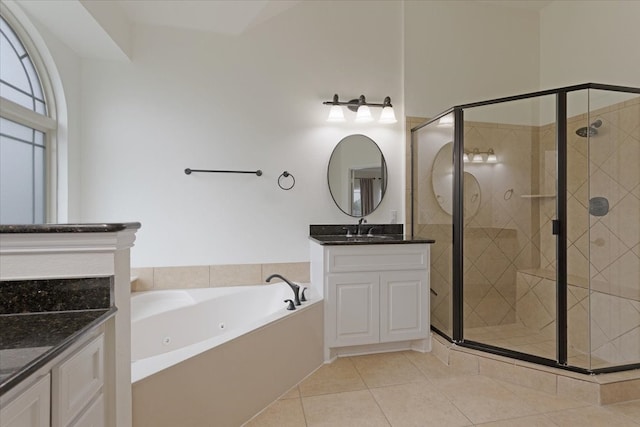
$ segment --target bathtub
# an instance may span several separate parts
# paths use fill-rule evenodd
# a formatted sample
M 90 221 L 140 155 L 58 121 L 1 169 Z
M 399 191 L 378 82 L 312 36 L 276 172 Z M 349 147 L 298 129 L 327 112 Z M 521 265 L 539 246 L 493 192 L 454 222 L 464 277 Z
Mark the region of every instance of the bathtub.
M 134 426 L 208 425 L 214 418 L 219 426 L 237 426 L 246 421 L 322 364 L 323 333 L 322 300 L 310 289 L 306 292 L 309 301 L 292 311 L 286 310 L 284 299 L 292 299 L 292 291 L 285 282 L 265 285 L 153 291 L 136 293 L 131 298 L 132 336 L 132 362 L 131 367 Z

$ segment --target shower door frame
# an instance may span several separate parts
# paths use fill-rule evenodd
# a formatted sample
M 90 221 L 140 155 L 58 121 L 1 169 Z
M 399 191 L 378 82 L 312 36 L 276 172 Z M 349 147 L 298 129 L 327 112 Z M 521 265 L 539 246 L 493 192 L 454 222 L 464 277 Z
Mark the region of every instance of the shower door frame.
M 456 345 L 543 365 L 588 374 L 608 373 L 640 368 L 640 363 L 627 364 L 595 369 L 588 369 L 567 364 L 568 326 L 568 303 L 567 296 L 568 284 L 567 259 L 567 93 L 591 89 L 640 94 L 640 88 L 590 83 L 576 85 L 455 106 L 447 110 L 426 122 L 411 129 L 411 159 L 416 154 L 414 132 L 432 123 L 436 122 L 445 115 L 453 113 L 454 121 L 453 164 L 453 207 L 452 290 L 452 333 L 452 337 L 432 325 L 434 331 Z M 464 109 L 540 97 L 549 95 L 556 95 L 556 169 L 557 175 L 556 192 L 556 218 L 553 222 L 553 233 L 556 237 L 556 360 L 465 339 L 464 334 L 464 289 L 463 266 L 464 224 L 463 188 L 464 166 Z M 412 159 L 411 164 L 411 235 L 415 233 L 414 200 L 414 168 Z

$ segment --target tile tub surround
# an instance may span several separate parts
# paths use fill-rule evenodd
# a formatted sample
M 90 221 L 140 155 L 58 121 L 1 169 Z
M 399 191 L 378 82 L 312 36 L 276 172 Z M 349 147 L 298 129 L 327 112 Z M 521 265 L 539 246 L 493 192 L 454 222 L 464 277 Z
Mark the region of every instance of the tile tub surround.
M 599 427 L 606 425 L 637 427 L 640 416 L 640 400 L 600 405 L 573 396 L 556 393 L 556 388 L 565 389 L 552 374 L 553 391 L 546 391 L 535 385 L 547 383 L 546 372 L 539 373 L 527 367 L 527 372 L 518 372 L 516 365 L 506 365 L 504 360 L 493 360 L 470 354 L 462 354 L 434 341 L 442 348 L 437 351 L 447 356 L 444 364 L 434 353 L 403 352 L 341 358 L 331 364 L 325 365 L 290 390 L 247 423 L 244 427 L 264 427 L 279 426 L 302 427 L 325 426 L 438 426 L 568 426 Z M 488 366 L 487 361 L 497 363 Z
M 300 283 L 310 283 L 310 262 L 296 262 L 291 263 L 239 264 L 232 264 L 201 266 L 131 268 L 131 274 L 135 280 L 132 280 L 132 291 L 147 291 L 157 289 L 170 289 L 208 287 L 254 285 L 262 283 L 266 284 L 265 278 L 274 273 L 280 274 L 292 281 Z

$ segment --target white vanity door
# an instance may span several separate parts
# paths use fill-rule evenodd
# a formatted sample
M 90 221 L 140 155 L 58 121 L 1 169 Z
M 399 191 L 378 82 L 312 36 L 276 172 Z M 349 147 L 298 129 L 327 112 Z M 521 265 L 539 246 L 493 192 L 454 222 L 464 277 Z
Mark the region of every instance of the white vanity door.
M 9 403 L 0 409 L 0 419 L 2 427 L 46 427 L 50 426 L 50 374 L 48 374 L 40 379 L 14 400 Z
M 328 300 L 336 302 L 329 305 L 328 318 L 325 323 L 326 327 L 330 328 L 328 336 L 330 341 L 328 346 L 346 346 L 370 344 L 379 342 L 380 335 L 379 330 L 379 273 L 343 273 L 341 274 L 332 274 L 328 276 Z
M 380 272 L 380 342 L 402 341 L 427 338 L 428 333 L 428 320 L 424 317 L 429 314 L 428 305 L 428 279 L 426 270 L 415 270 L 400 272 Z

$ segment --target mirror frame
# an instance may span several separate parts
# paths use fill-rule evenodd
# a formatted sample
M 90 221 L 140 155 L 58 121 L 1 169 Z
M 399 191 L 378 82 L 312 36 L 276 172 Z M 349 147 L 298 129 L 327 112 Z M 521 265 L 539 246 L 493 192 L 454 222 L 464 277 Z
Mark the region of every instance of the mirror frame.
M 431 170 L 431 184 L 434 198 L 441 209 L 447 214 L 453 216 L 453 210 L 452 202 L 453 190 L 453 171 L 450 173 L 443 173 L 438 166 L 442 159 L 449 159 L 450 163 L 447 161 L 446 165 L 453 168 L 453 156 L 452 152 L 453 148 L 453 142 L 451 141 L 444 144 L 438 151 L 435 156 Z M 472 219 L 478 214 L 481 203 L 481 187 L 476 177 L 470 172 L 464 169 L 464 185 L 464 206 L 465 210 L 464 215 L 465 221 Z M 447 193 L 451 198 L 449 199 L 439 195 L 438 189 L 440 182 L 438 178 L 447 177 L 451 177 L 450 181 L 451 187 L 447 187 Z M 440 172 L 440 176 L 435 175 Z M 471 189 L 472 184 L 475 188 Z
M 376 142 L 371 138 L 362 134 L 350 134 L 341 139 L 334 148 L 330 157 L 327 167 L 327 185 L 333 201 L 338 208 L 345 214 L 355 218 L 364 217 L 371 214 L 379 207 L 383 200 L 386 193 L 388 182 L 388 172 L 386 160 L 382 151 Z M 359 137 L 364 138 L 370 142 L 372 148 L 376 149 L 380 156 L 380 160 L 381 178 L 382 182 L 380 191 L 381 191 L 380 199 L 370 212 L 363 213 L 362 215 L 355 215 L 349 211 L 350 206 L 341 206 L 341 205 L 336 198 L 336 194 L 337 189 L 332 189 L 331 180 L 331 165 L 340 147 L 347 143 L 350 137 Z M 347 190 L 351 193 L 352 191 L 351 187 Z

